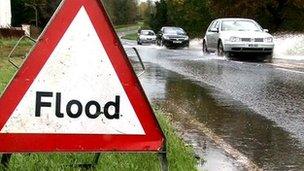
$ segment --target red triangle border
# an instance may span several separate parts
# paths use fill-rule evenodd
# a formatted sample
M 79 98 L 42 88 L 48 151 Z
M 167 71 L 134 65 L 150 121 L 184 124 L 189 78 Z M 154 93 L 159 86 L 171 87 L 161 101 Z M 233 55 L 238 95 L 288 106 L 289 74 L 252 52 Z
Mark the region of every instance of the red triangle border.
M 27 152 L 90 152 L 113 151 L 158 151 L 162 149 L 165 142 L 165 138 L 155 116 L 141 85 L 115 32 L 104 8 L 100 0 L 63 0 L 60 6 L 30 53 L 24 63 L 2 95 L 0 99 L 0 128 L 2 129 L 32 83 L 48 59 L 67 29 L 82 6 L 85 8 L 98 35 L 122 84 L 139 120 L 143 127 L 147 135 L 93 135 L 79 134 L 75 135 L 69 134 L 0 134 L 0 153 Z

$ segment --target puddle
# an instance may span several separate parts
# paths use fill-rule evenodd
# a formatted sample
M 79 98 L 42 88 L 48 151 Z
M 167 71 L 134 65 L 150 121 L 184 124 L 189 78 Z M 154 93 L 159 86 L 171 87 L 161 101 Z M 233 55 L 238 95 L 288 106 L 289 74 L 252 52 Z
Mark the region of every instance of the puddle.
M 278 126 L 272 121 L 260 115 L 238 101 L 234 100 L 227 94 L 201 82 L 190 80 L 176 73 L 167 70 L 154 64 L 146 63 L 148 69 L 144 75 L 140 79 L 140 80 L 151 102 L 156 103 L 166 109 L 167 112 L 174 113 L 179 112 L 178 108 L 182 109 L 186 112 L 186 116 L 193 117 L 197 121 L 205 125 L 216 134 L 234 148 L 244 154 L 251 160 L 261 168 L 265 170 L 304 170 L 304 149 L 302 144 L 288 132 Z M 183 134 L 184 139 L 189 142 L 197 149 L 203 149 L 202 157 L 208 160 L 201 168 L 212 170 L 239 170 L 244 166 L 239 166 L 231 157 L 227 157 L 226 153 L 215 145 L 210 145 L 212 141 L 204 140 L 204 135 L 200 132 L 194 132 L 186 129 Z

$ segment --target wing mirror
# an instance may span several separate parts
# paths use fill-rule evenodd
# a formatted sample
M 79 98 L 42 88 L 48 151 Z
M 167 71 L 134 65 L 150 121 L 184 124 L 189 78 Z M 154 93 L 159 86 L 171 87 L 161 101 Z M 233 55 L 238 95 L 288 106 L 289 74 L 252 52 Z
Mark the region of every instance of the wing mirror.
M 213 28 L 212 27 L 211 32 L 215 32 L 218 33 L 219 31 L 219 29 L 217 28 Z
M 263 29 L 264 32 L 268 33 L 270 31 L 267 29 Z

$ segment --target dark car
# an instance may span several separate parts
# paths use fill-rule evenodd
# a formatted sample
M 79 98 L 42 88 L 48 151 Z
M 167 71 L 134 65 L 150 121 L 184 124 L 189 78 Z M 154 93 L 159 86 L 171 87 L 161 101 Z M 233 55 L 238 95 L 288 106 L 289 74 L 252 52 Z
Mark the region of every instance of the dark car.
M 162 27 L 160 31 L 158 32 L 157 37 L 157 44 L 161 46 L 172 47 L 188 47 L 189 45 L 189 37 L 188 37 L 186 32 L 181 28 L 177 27 Z

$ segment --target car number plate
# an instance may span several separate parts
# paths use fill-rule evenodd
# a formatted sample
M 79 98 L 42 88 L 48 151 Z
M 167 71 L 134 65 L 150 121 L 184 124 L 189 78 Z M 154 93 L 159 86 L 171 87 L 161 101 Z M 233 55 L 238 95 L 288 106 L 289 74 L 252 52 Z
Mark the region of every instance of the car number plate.
M 248 47 L 258 47 L 258 44 L 249 44 Z
M 173 41 L 173 43 L 182 43 L 182 41 Z

